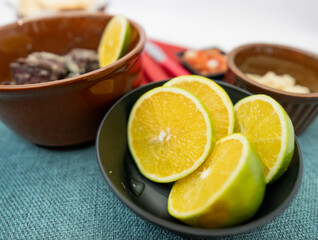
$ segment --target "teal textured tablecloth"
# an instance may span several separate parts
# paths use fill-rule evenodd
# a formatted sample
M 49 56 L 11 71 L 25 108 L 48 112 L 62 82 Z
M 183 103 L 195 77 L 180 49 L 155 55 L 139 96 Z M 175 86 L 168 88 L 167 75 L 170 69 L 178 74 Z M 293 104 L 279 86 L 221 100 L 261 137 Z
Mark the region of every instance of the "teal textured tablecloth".
M 31 144 L 15 134 L 0 122 L 0 239 L 182 239 L 181 237 L 157 226 L 137 216 L 118 200 L 106 184 L 98 167 L 94 143 L 76 148 L 48 149 Z M 318 239 L 318 117 L 308 130 L 298 138 L 303 155 L 304 165 L 303 178 L 299 191 L 290 205 L 281 215 L 264 226 L 249 233 L 220 239 Z

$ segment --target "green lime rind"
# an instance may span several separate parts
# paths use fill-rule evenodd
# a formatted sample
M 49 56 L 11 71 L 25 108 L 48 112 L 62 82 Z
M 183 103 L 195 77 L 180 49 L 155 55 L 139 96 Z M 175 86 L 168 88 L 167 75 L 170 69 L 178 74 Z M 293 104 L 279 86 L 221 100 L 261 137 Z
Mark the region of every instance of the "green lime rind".
M 124 17 L 123 16 L 121 17 L 125 18 L 126 24 L 126 28 L 125 35 L 123 39 L 124 39 L 121 51 L 120 52 L 118 58 L 119 58 L 123 57 L 126 53 L 131 39 L 131 26 L 128 20 Z
M 284 108 L 279 105 L 284 113 L 284 116 L 286 123 L 287 130 L 285 139 L 286 145 L 285 151 L 284 151 L 282 160 L 281 160 L 279 166 L 278 164 L 277 168 L 275 172 L 274 170 L 271 176 L 268 175 L 266 178 L 267 183 L 272 183 L 276 181 L 278 179 L 285 173 L 289 166 L 294 154 L 295 145 L 295 141 L 294 128 L 291 120 Z

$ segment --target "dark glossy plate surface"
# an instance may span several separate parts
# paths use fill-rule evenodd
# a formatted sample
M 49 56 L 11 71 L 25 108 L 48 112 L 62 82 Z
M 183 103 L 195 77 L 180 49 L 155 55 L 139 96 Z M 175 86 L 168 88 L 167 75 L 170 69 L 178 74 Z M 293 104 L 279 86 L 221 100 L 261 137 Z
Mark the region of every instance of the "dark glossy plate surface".
M 294 156 L 287 171 L 279 180 L 268 186 L 263 203 L 254 217 L 245 223 L 233 227 L 220 229 L 210 229 L 194 228 L 186 225 L 175 219 L 168 214 L 167 207 L 167 199 L 172 184 L 161 184 L 150 181 L 140 174 L 129 152 L 127 141 L 126 127 L 129 114 L 132 107 L 136 100 L 145 92 L 155 87 L 162 85 L 165 82 L 156 82 L 137 89 L 131 92 L 119 100 L 109 111 L 104 118 L 99 129 L 96 142 L 97 154 L 99 165 L 106 182 L 115 194 L 127 207 L 140 216 L 155 224 L 180 234 L 196 236 L 223 236 L 243 233 L 264 225 L 270 220 L 274 218 L 286 208 L 296 193 L 301 181 L 302 173 L 302 159 L 301 154 L 297 140 L 296 141 Z M 234 104 L 240 99 L 249 95 L 250 93 L 228 84 L 221 82 L 217 82 L 225 89 L 231 98 Z

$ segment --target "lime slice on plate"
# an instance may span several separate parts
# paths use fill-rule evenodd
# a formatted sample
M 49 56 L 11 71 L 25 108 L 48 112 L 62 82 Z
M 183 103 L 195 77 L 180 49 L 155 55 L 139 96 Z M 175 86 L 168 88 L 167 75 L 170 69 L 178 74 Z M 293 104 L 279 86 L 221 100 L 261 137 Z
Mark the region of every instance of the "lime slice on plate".
M 179 88 L 171 87 L 158 87 L 149 91 L 140 97 L 134 105 L 131 111 L 128 122 L 128 146 L 135 162 L 141 173 L 146 177 L 155 182 L 171 182 L 186 176 L 199 167 L 210 154 L 215 143 L 215 134 L 213 122 L 209 112 L 201 101 L 188 91 Z
M 264 172 L 260 158 L 256 151 L 246 137 L 240 133 L 236 133 L 223 138 L 217 142 L 211 155 L 198 169 L 191 174 L 175 183 L 172 188 L 168 200 L 168 212 L 174 217 L 192 226 L 198 227 L 217 228 L 235 225 L 245 221 L 250 218 L 255 214 L 262 202 L 265 192 L 265 181 Z
M 294 150 L 294 131 L 292 123 L 288 115 L 281 105 L 272 98 L 266 95 L 259 94 L 247 97 L 236 103 L 234 107 L 236 118 L 235 131 L 243 133 L 252 143 L 258 152 L 262 160 L 265 172 L 266 182 L 269 183 L 280 177 L 287 169 L 292 158 Z
M 207 78 L 200 76 L 192 75 L 176 77 L 165 83 L 164 86 L 172 86 L 182 88 L 192 93 L 203 101 L 209 110 L 212 116 L 215 126 L 216 136 L 216 140 L 220 140 L 219 139 L 233 133 L 234 129 L 234 109 L 231 100 L 225 90 L 213 81 Z

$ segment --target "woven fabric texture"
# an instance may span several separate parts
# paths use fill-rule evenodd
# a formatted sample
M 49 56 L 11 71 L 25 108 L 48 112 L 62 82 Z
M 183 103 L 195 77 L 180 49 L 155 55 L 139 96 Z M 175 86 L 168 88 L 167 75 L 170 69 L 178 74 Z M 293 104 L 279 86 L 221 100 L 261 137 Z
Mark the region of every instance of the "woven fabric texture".
M 183 239 L 182 237 L 148 222 L 131 212 L 124 204 L 119 201 L 106 184 L 98 167 L 94 144 L 86 145 L 75 148 L 50 149 L 37 146 L 26 141 L 15 134 L 0 122 L 0 239 L 113 239 Z M 299 191 L 287 209 L 279 216 L 264 226 L 248 233 L 235 236 L 216 239 L 318 239 L 318 142 L 318 117 L 308 130 L 298 138 L 300 143 L 304 162 L 303 178 Z

